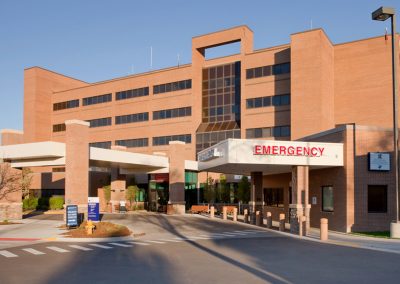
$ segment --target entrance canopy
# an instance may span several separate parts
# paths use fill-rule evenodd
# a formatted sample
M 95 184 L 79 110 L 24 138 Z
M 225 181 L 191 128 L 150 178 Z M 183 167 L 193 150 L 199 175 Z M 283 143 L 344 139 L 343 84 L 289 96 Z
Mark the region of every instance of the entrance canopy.
M 65 165 L 65 143 L 48 141 L 44 142 L 0 146 L 0 159 L 10 162 L 12 167 L 16 168 L 27 167 L 50 166 L 61 166 Z M 165 156 L 143 154 L 124 151 L 106 149 L 90 147 L 89 161 L 89 165 L 95 167 L 113 167 L 123 169 L 130 172 L 148 172 L 159 171 L 168 172 L 169 168 L 169 158 Z M 197 171 L 197 162 L 193 161 L 185 161 L 185 169 Z
M 231 174 L 241 174 L 248 175 L 252 172 L 261 172 L 265 175 L 291 172 L 291 166 L 309 166 L 310 169 L 316 169 L 339 166 L 343 166 L 343 143 L 337 143 L 302 142 L 294 141 L 254 140 L 244 139 L 228 139 L 204 150 L 198 153 L 199 171 L 208 171 Z

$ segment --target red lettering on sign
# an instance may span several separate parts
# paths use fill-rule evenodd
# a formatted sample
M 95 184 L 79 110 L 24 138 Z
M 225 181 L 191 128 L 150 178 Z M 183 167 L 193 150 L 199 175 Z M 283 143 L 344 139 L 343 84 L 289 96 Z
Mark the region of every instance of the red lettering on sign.
M 286 155 L 286 147 L 284 146 L 280 146 L 280 155 Z
M 261 146 L 260 145 L 256 145 L 254 148 L 254 154 L 256 155 L 260 155 L 261 153 Z
M 318 148 L 318 149 L 320 152 L 320 156 L 322 156 L 324 151 L 324 148 Z
M 316 157 L 320 157 L 323 155 L 325 148 L 321 147 L 308 147 L 296 146 L 298 147 L 290 146 L 280 146 L 274 145 L 270 146 L 262 145 L 254 145 L 253 154 L 256 155 L 271 155 L 294 156 L 303 156 Z
M 272 149 L 273 147 L 272 154 L 274 155 L 278 155 L 278 146 L 273 146 Z
M 314 147 L 312 148 L 311 149 L 311 154 L 312 156 L 316 156 L 318 152 L 317 150 L 318 149 Z
M 288 150 L 287 153 L 288 151 L 288 155 L 294 155 L 295 151 L 295 148 L 293 146 L 289 146 L 287 150 Z
M 298 156 L 302 155 L 301 154 L 302 147 L 296 147 L 296 155 Z

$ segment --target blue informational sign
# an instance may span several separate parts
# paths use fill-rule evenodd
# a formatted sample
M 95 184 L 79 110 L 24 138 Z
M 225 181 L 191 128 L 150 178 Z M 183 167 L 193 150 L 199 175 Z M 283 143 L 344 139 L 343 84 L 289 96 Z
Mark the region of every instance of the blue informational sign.
M 95 221 L 100 221 L 99 210 L 99 197 L 88 197 L 88 220 Z
M 78 226 L 78 206 L 76 205 L 67 205 L 66 210 L 66 226 L 69 227 L 74 227 Z

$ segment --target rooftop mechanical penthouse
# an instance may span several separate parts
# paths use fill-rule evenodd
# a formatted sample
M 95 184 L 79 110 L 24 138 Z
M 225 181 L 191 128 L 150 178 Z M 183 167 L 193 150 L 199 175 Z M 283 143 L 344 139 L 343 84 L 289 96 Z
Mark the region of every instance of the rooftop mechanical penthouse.
M 157 156 L 161 164 L 149 168 L 131 167 L 129 171 L 114 172 L 113 166 L 124 168 L 122 160 L 105 159 L 100 152 L 88 154 L 89 181 L 77 194 L 96 196 L 98 188 L 116 180 L 128 181 L 133 174 L 145 188 L 143 201 L 149 203 L 149 211 L 159 206 L 156 201 L 161 198 L 174 204 L 174 198 L 187 207 L 202 201 L 201 193 L 207 174 L 217 176 L 221 173 L 225 174 L 234 191 L 238 182 L 234 174 L 250 175 L 252 184 L 250 207 L 272 213 L 275 220 L 283 212 L 288 222 L 294 204 L 301 204 L 309 226 L 319 226 L 319 217 L 329 218 L 330 229 L 345 231 L 368 231 L 387 230 L 395 213 L 392 158 L 388 160 L 390 171 L 371 170 L 370 164 L 378 161 L 371 159 L 377 153 L 393 154 L 392 127 L 391 50 L 390 40 L 382 36 L 337 44 L 332 42 L 321 28 L 292 34 L 288 44 L 253 50 L 253 31 L 245 25 L 192 38 L 192 63 L 188 64 L 94 83 L 89 83 L 37 67 L 24 70 L 24 132 L 2 131 L 2 145 L 50 142 L 68 143 L 80 139 L 94 149 L 101 148 Z M 250 163 L 254 156 L 304 156 L 314 158 L 322 157 L 326 153 L 324 147 L 310 146 L 306 143 L 340 143 L 340 163 L 314 167 L 310 164 L 267 164 L 263 166 Z M 61 163 L 57 164 L 41 163 L 33 168 L 35 172 L 34 188 L 50 194 L 54 193 L 67 195 L 68 167 Z M 225 157 L 212 156 L 217 152 L 206 153 L 208 161 L 200 161 L 197 168 L 197 153 L 214 148 L 226 151 L 236 151 L 221 145 L 228 139 L 243 139 L 227 141 L 241 141 L 239 158 L 249 163 L 221 163 L 215 168 L 212 163 Z M 215 59 L 205 60 L 205 49 L 240 41 L 240 53 Z M 177 154 L 184 163 L 177 167 L 182 171 L 174 182 L 171 173 Z M 68 132 L 68 125 L 77 120 L 85 122 Z M 286 140 L 305 143 L 300 145 L 283 144 Z M 270 140 L 276 144 L 268 146 L 262 140 Z M 189 190 L 195 190 L 195 197 L 190 197 Z M 34 164 L 19 163 L 20 167 Z M 280 162 L 278 158 L 267 161 Z M 81 137 L 80 131 L 88 132 Z M 163 168 L 164 162 L 170 165 Z

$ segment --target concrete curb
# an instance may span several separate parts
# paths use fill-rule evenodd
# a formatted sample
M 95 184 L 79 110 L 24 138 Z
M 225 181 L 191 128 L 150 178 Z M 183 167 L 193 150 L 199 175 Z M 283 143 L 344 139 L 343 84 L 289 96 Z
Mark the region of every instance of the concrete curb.
M 116 242 L 127 241 L 131 241 L 135 240 L 135 237 L 133 236 L 128 236 L 126 237 L 119 237 L 99 238 L 67 238 L 63 237 L 45 238 L 41 239 L 42 241 L 61 242 Z
M 250 228 L 262 230 L 275 233 L 287 237 L 294 238 L 300 240 L 310 241 L 319 243 L 324 244 L 341 246 L 354 248 L 365 249 L 382 252 L 400 254 L 400 251 L 379 248 L 360 245 L 356 243 L 340 241 L 334 240 L 322 241 L 316 238 L 311 237 L 307 236 L 300 236 L 292 234 L 287 232 L 283 232 L 267 228 L 263 226 L 257 226 L 239 221 L 235 222 L 231 220 L 225 220 L 218 218 L 212 219 L 205 215 L 199 215 L 210 220 L 219 222 L 224 223 L 228 223 L 240 225 Z

